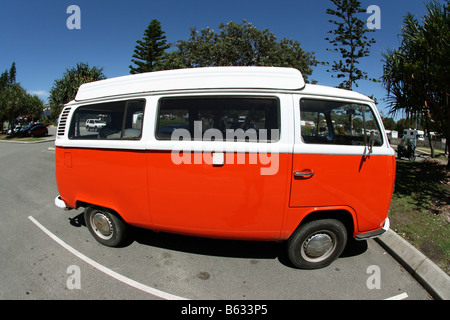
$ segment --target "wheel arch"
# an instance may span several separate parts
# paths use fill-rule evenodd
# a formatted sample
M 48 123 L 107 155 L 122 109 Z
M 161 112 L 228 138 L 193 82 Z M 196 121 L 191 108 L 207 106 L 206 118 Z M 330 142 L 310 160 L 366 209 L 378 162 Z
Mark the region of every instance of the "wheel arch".
M 314 211 L 308 214 L 301 222 L 298 227 L 300 227 L 305 224 L 311 221 L 326 219 L 334 219 L 338 220 L 344 224 L 347 230 L 348 236 L 353 236 L 355 232 L 355 226 L 356 220 L 352 214 L 348 210 L 342 209 L 336 209 L 332 210 L 324 210 Z
M 77 200 L 76 203 L 76 209 L 78 209 L 81 207 L 85 208 L 86 209 L 90 207 L 100 208 L 108 210 L 112 212 L 125 222 L 126 222 L 118 210 L 111 206 L 99 205 L 94 203 Z
M 287 238 L 291 237 L 294 232 L 305 224 L 312 221 L 316 220 L 327 219 L 334 219 L 338 220 L 344 224 L 347 230 L 348 236 L 349 238 L 355 236 L 357 232 L 358 228 L 357 222 L 357 218 L 356 214 L 352 208 L 348 207 L 340 207 L 308 208 L 290 208 L 294 210 L 300 209 L 298 213 L 291 212 L 292 216 L 288 230 Z

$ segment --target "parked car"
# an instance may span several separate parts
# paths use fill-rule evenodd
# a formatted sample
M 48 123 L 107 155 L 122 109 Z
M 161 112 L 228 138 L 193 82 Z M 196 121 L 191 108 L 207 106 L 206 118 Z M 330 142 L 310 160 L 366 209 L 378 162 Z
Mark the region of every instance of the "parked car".
M 95 130 L 93 131 L 98 131 L 105 126 L 107 124 L 99 120 L 95 119 L 88 119 L 86 122 L 86 130 L 88 131 Z
M 15 128 L 14 133 L 14 134 L 20 137 L 22 137 L 26 136 L 26 132 L 31 129 L 35 126 L 37 125 L 35 124 L 30 124 L 28 125 L 24 125 L 20 127 L 18 127 L 17 131 Z
M 37 125 L 33 125 L 24 130 L 24 136 L 34 137 L 38 137 L 47 136 L 48 134 L 48 130 L 44 125 L 38 124 Z
M 20 135 L 24 135 L 26 131 L 30 129 L 36 125 L 34 124 L 28 124 L 30 125 L 25 125 L 21 127 L 17 130 L 17 133 Z
M 21 125 L 17 125 L 12 129 L 7 130 L 7 132 L 6 132 L 8 135 L 17 134 L 20 130 L 22 127 Z

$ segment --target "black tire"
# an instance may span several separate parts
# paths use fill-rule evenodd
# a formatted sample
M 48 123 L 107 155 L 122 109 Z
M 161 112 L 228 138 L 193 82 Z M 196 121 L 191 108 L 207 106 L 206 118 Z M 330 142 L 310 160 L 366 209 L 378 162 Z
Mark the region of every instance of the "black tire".
M 119 246 L 126 238 L 128 231 L 128 226 L 117 214 L 110 210 L 104 208 L 91 206 L 93 207 L 87 208 L 84 214 L 85 222 L 90 232 L 97 241 L 102 244 L 107 246 L 114 247 Z
M 329 265 L 341 255 L 347 243 L 347 230 L 344 224 L 338 220 L 332 219 L 321 219 L 308 222 L 297 229 L 290 238 L 287 243 L 288 254 L 290 262 L 296 267 L 302 269 L 317 269 L 325 267 Z

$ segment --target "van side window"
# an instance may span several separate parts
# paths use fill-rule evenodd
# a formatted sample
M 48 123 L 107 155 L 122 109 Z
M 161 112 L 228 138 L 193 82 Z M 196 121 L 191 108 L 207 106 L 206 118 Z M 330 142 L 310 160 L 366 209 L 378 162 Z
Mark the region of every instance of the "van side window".
M 145 105 L 145 100 L 135 100 L 131 101 L 122 101 L 88 105 L 80 107 L 75 111 L 69 132 L 69 139 L 88 139 L 123 140 L 140 140 L 142 133 L 142 124 Z
M 302 99 L 300 104 L 301 128 L 302 141 L 307 144 L 322 144 L 363 146 L 371 140 L 374 146 L 381 146 L 383 142 L 378 124 L 374 114 L 370 107 L 366 105 L 351 103 L 346 103 L 335 101 L 307 99 Z
M 176 129 L 184 129 L 186 140 L 221 141 L 270 142 L 275 142 L 279 140 L 280 120 L 279 100 L 275 98 L 263 97 L 186 97 L 182 98 L 164 98 L 160 100 L 158 112 L 158 119 L 155 137 L 159 140 L 171 140 L 172 136 Z

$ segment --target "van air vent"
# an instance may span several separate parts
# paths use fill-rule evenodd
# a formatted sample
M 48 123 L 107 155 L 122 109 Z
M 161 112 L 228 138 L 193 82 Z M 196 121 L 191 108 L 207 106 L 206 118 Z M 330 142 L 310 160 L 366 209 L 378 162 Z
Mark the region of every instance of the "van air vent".
M 70 107 L 66 107 L 62 112 L 60 118 L 60 120 L 58 126 L 57 135 L 59 136 L 63 136 L 64 134 L 67 121 L 71 108 Z

